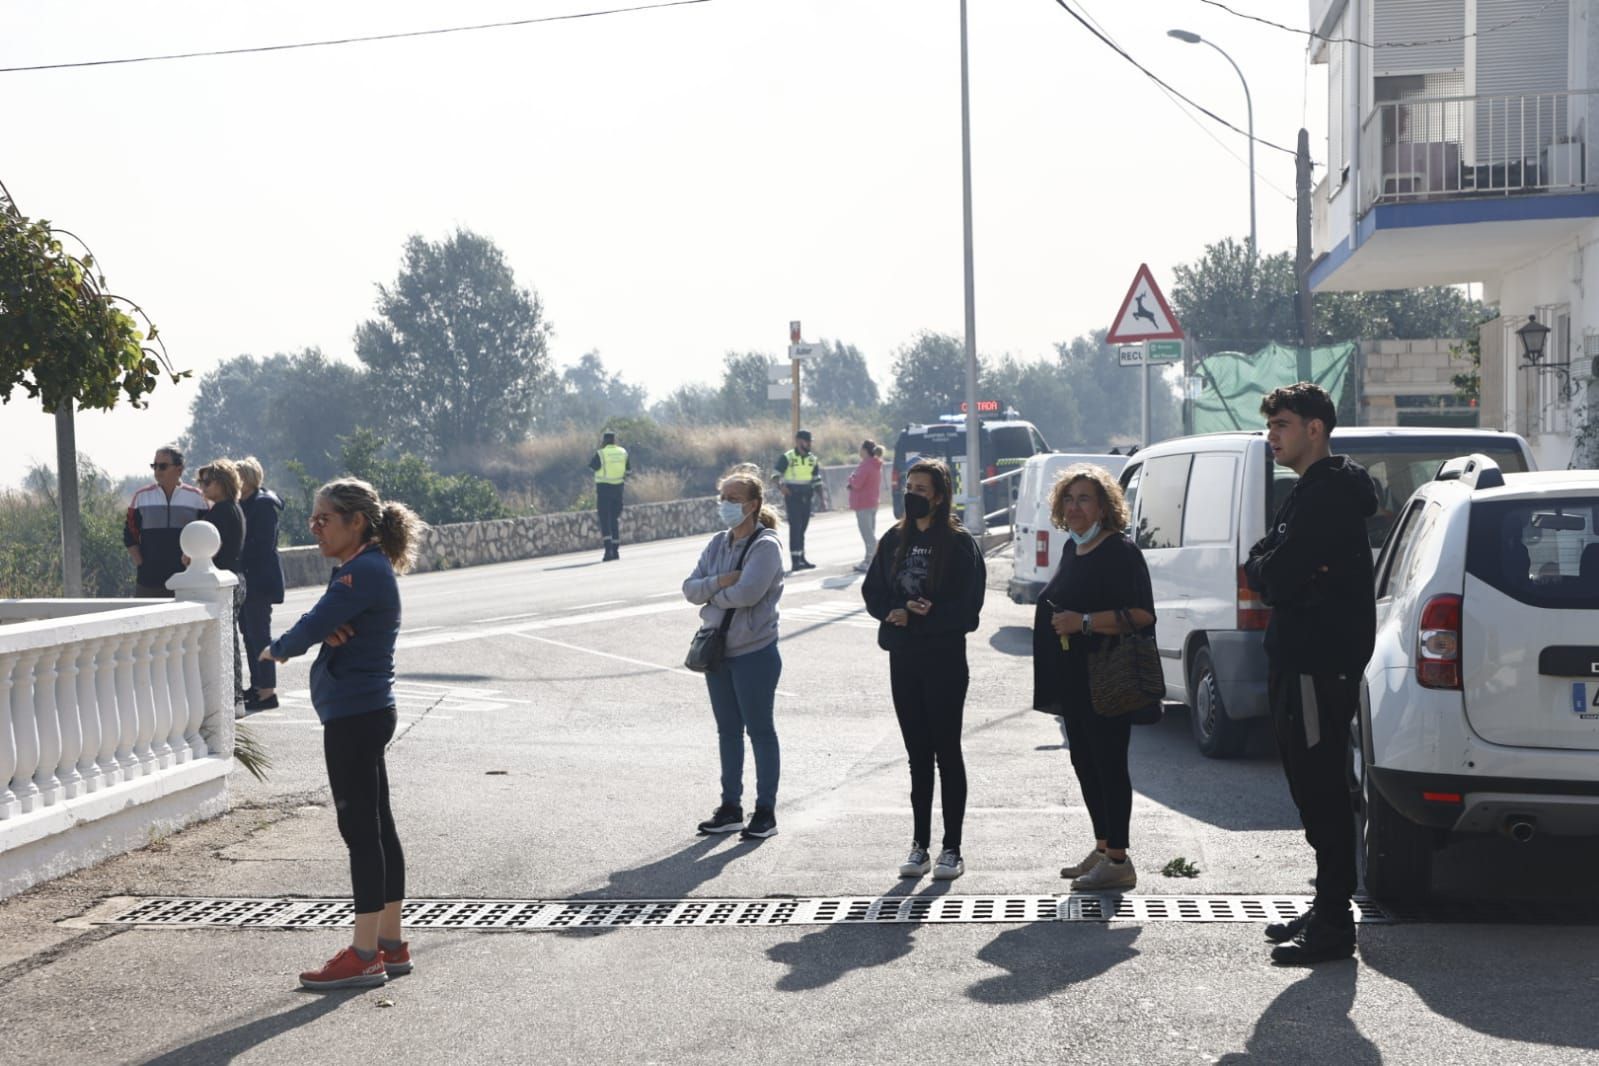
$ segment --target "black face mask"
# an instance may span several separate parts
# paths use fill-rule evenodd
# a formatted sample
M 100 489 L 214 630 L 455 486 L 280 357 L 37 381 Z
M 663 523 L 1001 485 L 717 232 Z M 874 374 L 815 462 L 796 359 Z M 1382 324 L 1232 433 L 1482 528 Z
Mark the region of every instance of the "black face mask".
M 928 516 L 932 510 L 932 502 L 925 497 L 919 495 L 907 493 L 904 499 L 905 514 L 912 520 L 919 520 Z

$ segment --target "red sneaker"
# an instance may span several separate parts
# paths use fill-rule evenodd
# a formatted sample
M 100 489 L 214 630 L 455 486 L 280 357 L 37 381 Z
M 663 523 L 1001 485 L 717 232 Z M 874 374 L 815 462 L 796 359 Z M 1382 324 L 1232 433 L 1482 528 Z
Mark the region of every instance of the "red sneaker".
M 386 973 L 390 977 L 405 975 L 412 973 L 413 965 L 409 951 L 408 942 L 402 941 L 397 949 L 391 950 L 379 949 L 380 958 L 383 962 Z
M 307 989 L 325 990 L 379 986 L 388 981 L 382 951 L 370 961 L 362 960 L 352 946 L 343 949 L 318 970 L 302 972 L 299 978 L 301 985 Z

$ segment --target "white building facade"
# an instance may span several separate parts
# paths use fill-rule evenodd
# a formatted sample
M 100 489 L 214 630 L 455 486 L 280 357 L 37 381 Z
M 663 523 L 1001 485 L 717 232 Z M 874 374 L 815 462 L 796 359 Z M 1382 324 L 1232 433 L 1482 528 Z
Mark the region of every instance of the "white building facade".
M 1482 328 L 1481 424 L 1522 433 L 1544 469 L 1599 466 L 1599 174 L 1599 90 L 1599 0 L 1310 0 L 1311 57 L 1327 69 L 1329 110 L 1324 177 L 1314 192 L 1312 290 L 1353 291 L 1474 283 L 1502 317 Z M 1531 363 L 1517 334 L 1531 317 L 1548 330 L 1541 360 Z

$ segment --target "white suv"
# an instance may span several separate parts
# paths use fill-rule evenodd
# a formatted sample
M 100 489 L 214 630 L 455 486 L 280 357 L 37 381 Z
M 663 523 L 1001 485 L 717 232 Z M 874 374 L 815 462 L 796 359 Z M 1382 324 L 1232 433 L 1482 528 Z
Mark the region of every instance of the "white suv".
M 1360 715 L 1351 745 L 1352 787 L 1357 790 L 1367 893 L 1398 899 L 1421 897 L 1429 891 L 1433 851 L 1453 834 L 1502 832 L 1523 843 L 1537 835 L 1599 835 L 1599 470 L 1504 474 L 1493 461 L 1480 454 L 1448 462 L 1407 501 L 1376 561 L 1377 646 L 1363 679 Z

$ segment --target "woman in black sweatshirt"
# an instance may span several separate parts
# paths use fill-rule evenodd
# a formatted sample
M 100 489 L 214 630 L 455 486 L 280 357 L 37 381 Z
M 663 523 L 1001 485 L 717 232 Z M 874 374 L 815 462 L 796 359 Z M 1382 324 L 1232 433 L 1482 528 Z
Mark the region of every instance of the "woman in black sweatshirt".
M 932 870 L 936 880 L 953 880 L 965 872 L 960 843 L 968 788 L 961 746 L 962 717 L 969 678 L 964 637 L 977 628 L 986 586 L 986 570 L 980 548 L 950 512 L 953 492 L 948 467 L 936 460 L 920 460 L 910 468 L 905 481 L 905 517 L 881 538 L 862 588 L 868 612 L 880 622 L 878 643 L 889 652 L 892 698 L 909 759 L 914 828 L 910 854 L 898 870 L 903 877 L 920 877 Z M 942 785 L 943 839 L 936 866 L 930 861 L 931 813 L 935 765 Z
M 220 536 L 221 545 L 213 560 L 215 567 L 238 574 L 238 582 L 233 589 L 234 615 L 237 619 L 245 594 L 245 583 L 241 571 L 241 556 L 246 530 L 245 518 L 239 502 L 241 479 L 236 465 L 228 459 L 217 459 L 197 471 L 197 483 L 211 506 L 198 517 L 215 526 Z M 233 633 L 235 692 L 235 718 L 244 716 L 243 666 L 238 628 L 230 625 Z

